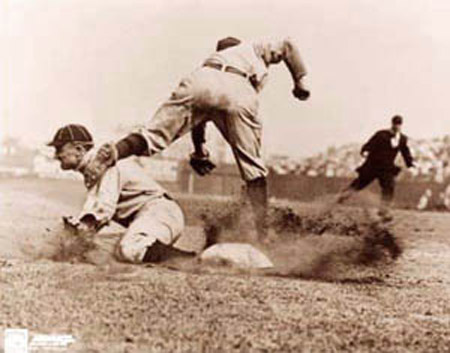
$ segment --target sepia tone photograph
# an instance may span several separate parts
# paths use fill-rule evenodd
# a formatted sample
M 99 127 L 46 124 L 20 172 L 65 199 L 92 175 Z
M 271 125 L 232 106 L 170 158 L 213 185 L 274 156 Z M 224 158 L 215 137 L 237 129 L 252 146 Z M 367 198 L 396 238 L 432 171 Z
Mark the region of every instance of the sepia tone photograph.
M 450 121 L 447 116 L 450 69 L 450 3 L 445 0 L 228 0 L 2 0 L 0 7 L 0 353 L 302 352 L 429 352 L 450 353 Z

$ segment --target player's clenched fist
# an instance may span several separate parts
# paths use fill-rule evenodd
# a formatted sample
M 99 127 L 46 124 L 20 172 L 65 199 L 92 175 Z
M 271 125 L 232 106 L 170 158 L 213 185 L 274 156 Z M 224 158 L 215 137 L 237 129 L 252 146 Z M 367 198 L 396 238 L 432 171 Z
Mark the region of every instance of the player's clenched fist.
M 310 91 L 304 87 L 302 83 L 300 82 L 296 84 L 292 92 L 294 96 L 295 97 L 300 100 L 306 100 L 308 99 L 310 95 Z
M 118 159 L 118 152 L 116 147 L 114 143 L 104 143 L 99 149 L 95 155 L 88 163 L 83 173 L 85 178 L 85 184 L 88 189 L 95 185 L 105 172 L 105 171 L 116 163 Z

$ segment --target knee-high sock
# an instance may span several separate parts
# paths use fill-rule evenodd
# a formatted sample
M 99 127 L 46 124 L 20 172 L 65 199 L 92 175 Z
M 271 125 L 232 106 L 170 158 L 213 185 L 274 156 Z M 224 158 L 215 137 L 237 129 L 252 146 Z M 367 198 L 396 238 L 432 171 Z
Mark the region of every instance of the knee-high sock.
M 258 232 L 258 235 L 261 239 L 267 236 L 268 228 L 267 214 L 268 206 L 268 198 L 267 181 L 265 177 L 261 177 L 247 182 L 247 194 L 253 210 L 255 217 L 256 228 Z

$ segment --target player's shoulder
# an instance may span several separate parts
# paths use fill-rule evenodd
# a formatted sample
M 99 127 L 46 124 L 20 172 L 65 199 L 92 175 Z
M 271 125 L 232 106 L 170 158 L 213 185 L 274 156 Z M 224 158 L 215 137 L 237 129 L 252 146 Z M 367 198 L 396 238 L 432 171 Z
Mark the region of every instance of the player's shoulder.
M 409 138 L 406 134 L 401 133 L 400 136 L 401 140 L 404 140 L 402 141 L 406 142 L 410 139 Z
M 373 134 L 371 138 L 371 139 L 376 138 L 382 138 L 388 136 L 389 132 L 389 131 L 385 129 L 380 129 L 382 130 L 378 130 L 374 133 Z
M 142 167 L 138 160 L 138 158 L 133 156 L 133 157 L 128 158 L 124 159 L 118 161 L 114 167 L 116 167 L 120 174 L 121 173 L 135 173 L 137 169 L 138 170 L 143 168 Z
M 389 138 L 389 140 L 392 136 L 392 133 L 390 129 L 381 129 L 376 132 L 375 135 L 376 136 L 380 138 Z

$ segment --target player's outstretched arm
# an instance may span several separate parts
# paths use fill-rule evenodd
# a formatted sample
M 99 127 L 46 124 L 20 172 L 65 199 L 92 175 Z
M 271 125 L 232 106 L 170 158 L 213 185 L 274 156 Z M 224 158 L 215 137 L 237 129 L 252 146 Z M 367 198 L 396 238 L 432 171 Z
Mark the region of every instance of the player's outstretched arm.
M 307 72 L 297 45 L 291 38 L 283 38 L 285 39 L 268 40 L 264 40 L 254 43 L 255 53 L 262 58 L 266 65 L 277 64 L 283 61 L 286 65 L 292 77 L 294 84 L 293 94 L 297 99 L 304 100 L 308 99 L 311 93 L 304 86 L 303 79 Z
M 276 62 L 280 56 L 283 61 L 286 65 L 290 73 L 294 83 L 294 87 L 292 92 L 295 97 L 300 100 L 307 100 L 310 95 L 310 91 L 304 87 L 303 79 L 307 73 L 306 67 L 300 54 L 299 48 L 298 47 L 294 40 L 288 37 L 282 40 L 280 44 L 275 46 L 275 51 L 273 54 L 273 61 Z M 276 53 L 278 49 L 280 52 Z
M 94 234 L 111 221 L 116 211 L 121 189 L 122 187 L 118 168 L 114 167 L 107 170 L 105 174 L 97 184 L 89 190 L 81 212 L 77 218 L 68 217 L 64 218 L 64 222 L 68 229 L 71 224 L 76 233 L 80 235 Z
M 310 92 L 305 88 L 302 80 L 307 73 L 306 68 L 304 64 L 297 45 L 295 43 L 291 38 L 286 38 L 283 42 L 283 59 L 292 77 L 294 84 L 293 95 L 297 98 L 301 100 L 306 100 L 310 97 Z

